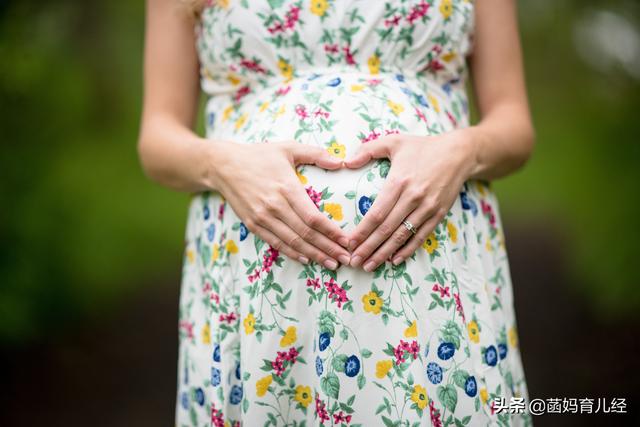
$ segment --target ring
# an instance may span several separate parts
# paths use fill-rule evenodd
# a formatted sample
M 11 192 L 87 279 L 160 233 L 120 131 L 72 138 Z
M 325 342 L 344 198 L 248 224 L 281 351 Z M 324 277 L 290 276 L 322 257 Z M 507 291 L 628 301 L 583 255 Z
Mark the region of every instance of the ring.
M 413 225 L 408 221 L 406 219 L 402 221 L 402 222 L 407 229 L 414 235 L 418 232 L 417 231 Z

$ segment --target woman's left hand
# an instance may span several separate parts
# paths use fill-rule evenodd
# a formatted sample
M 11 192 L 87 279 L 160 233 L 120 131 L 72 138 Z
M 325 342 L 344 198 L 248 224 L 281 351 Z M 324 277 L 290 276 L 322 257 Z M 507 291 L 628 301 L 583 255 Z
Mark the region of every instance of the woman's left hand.
M 396 265 L 411 256 L 443 219 L 457 198 L 464 183 L 470 176 L 474 161 L 473 144 L 468 127 L 439 135 L 425 136 L 394 134 L 364 144 L 353 158 L 345 161 L 345 166 L 353 169 L 360 168 L 373 159 L 390 158 L 391 165 L 385 184 L 371 207 L 349 237 L 349 248 L 352 252 L 350 265 L 356 267 L 363 266 L 364 270 L 370 272 L 389 259 Z M 415 236 L 403 223 L 405 219 L 416 228 Z

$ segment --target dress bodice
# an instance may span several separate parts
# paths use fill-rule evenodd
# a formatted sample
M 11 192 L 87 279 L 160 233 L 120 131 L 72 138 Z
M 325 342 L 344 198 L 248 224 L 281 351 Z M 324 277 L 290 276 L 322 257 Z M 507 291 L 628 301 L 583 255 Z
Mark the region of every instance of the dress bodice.
M 471 51 L 474 21 L 473 0 L 209 0 L 196 27 L 198 52 L 201 64 L 202 91 L 210 95 L 225 93 L 241 97 L 250 92 L 321 69 L 332 68 L 350 68 L 375 75 L 389 71 L 428 78 L 442 85 L 463 80 L 466 71 L 465 58 Z

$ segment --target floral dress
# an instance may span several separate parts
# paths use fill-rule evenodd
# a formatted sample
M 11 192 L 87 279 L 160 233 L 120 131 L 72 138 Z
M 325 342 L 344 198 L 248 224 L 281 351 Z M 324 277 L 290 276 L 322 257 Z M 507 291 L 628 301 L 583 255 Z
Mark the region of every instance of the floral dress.
M 483 426 L 532 425 L 530 415 L 497 410 L 497 399 L 529 401 L 519 349 L 511 279 L 497 200 L 488 181 L 466 181 L 450 211 L 414 255 L 395 267 L 389 261 L 370 273 L 343 265 L 333 272 L 316 263 L 302 264 L 285 256 L 249 231 L 222 196 L 215 191 L 193 194 L 188 213 L 179 314 L 180 333 L 176 426 L 420 426 Z M 221 0 L 207 3 L 196 25 L 197 49 L 201 65 L 201 88 L 208 96 L 205 110 L 206 138 L 252 145 L 287 140 L 322 148 L 341 159 L 354 155 L 359 147 L 390 134 L 436 135 L 469 125 L 465 59 L 473 47 L 474 2 L 462 0 Z M 388 160 L 376 160 L 357 170 L 327 171 L 307 164 L 292 171 L 320 211 L 346 231 L 353 230 L 377 198 L 391 166 Z

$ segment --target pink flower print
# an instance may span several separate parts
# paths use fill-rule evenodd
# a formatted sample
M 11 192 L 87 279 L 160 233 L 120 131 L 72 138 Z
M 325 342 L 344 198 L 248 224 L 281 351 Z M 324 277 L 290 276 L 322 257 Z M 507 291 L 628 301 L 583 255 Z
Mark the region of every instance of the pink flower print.
M 307 287 L 311 287 L 315 290 L 320 288 L 321 286 L 318 278 L 310 279 L 312 278 L 307 278 L 307 282 L 306 283 Z
M 457 312 L 459 313 L 463 321 L 463 323 L 466 323 L 464 312 L 461 302 L 459 293 L 456 293 L 452 296 L 454 296 L 455 304 Z
M 346 414 L 341 410 L 340 412 L 336 413 L 333 414 L 334 422 L 334 424 L 340 424 L 342 423 L 349 424 L 351 420 L 352 416 Z
M 298 104 L 297 106 L 296 104 L 295 111 L 296 115 L 302 120 L 303 120 L 309 117 L 309 116 L 304 105 Z
M 216 409 L 214 404 L 212 404 L 211 409 L 211 420 L 212 422 L 214 427 L 224 427 L 224 415 L 222 411 L 218 409 Z
M 337 303 L 338 308 L 342 308 L 342 304 L 349 301 L 345 290 L 336 282 L 334 278 L 330 278 L 330 280 L 324 283 L 325 287 L 329 293 L 328 298 Z
M 394 348 L 394 355 L 396 359 L 396 365 L 400 365 L 402 363 L 406 361 L 406 354 L 408 353 L 412 356 L 414 360 L 417 359 L 420 348 L 418 343 L 415 339 L 411 343 L 401 340 L 398 346 Z
M 180 321 L 179 323 L 179 327 L 184 330 L 186 331 L 187 335 L 190 339 L 194 337 L 193 328 L 193 323 L 186 321 Z
M 316 394 L 315 401 L 315 411 L 320 421 L 320 424 L 324 425 L 324 422 L 329 421 L 330 418 L 326 409 L 326 404 L 320 399 L 318 394 Z
M 442 422 L 440 418 L 440 413 L 439 409 L 435 408 L 434 400 L 430 399 L 429 406 L 430 416 L 432 424 L 433 427 L 442 427 Z
M 435 283 L 431 289 L 435 292 L 439 292 L 441 298 L 448 297 L 450 297 L 449 288 L 448 286 L 443 286 L 436 283 Z
M 276 93 L 277 96 L 283 96 L 287 94 L 290 90 L 291 89 L 291 85 L 287 85 L 286 87 L 282 87 L 277 90 Z
M 316 207 L 320 208 L 320 203 L 322 199 L 322 193 L 316 191 L 310 186 L 305 188 L 306 191 L 309 196 L 316 206 Z
M 220 314 L 219 319 L 221 322 L 225 322 L 229 324 L 231 324 L 237 320 L 237 317 L 235 313 L 233 312 L 232 312 L 228 314 Z
M 400 21 L 401 17 L 401 15 L 396 15 L 391 18 L 385 19 L 384 23 L 386 28 L 390 27 L 394 27 L 398 25 Z
M 255 61 L 254 60 L 242 59 L 240 62 L 240 66 L 254 72 L 262 74 L 266 74 L 267 70 Z
M 406 16 L 406 20 L 412 25 L 413 25 L 415 21 L 423 17 L 427 14 L 430 5 L 423 0 L 418 4 L 412 7 L 410 13 Z
M 353 56 L 353 52 L 351 52 L 349 43 L 347 44 L 343 47 L 343 51 L 345 56 L 345 60 L 348 65 L 354 65 L 357 63 L 356 62 Z

